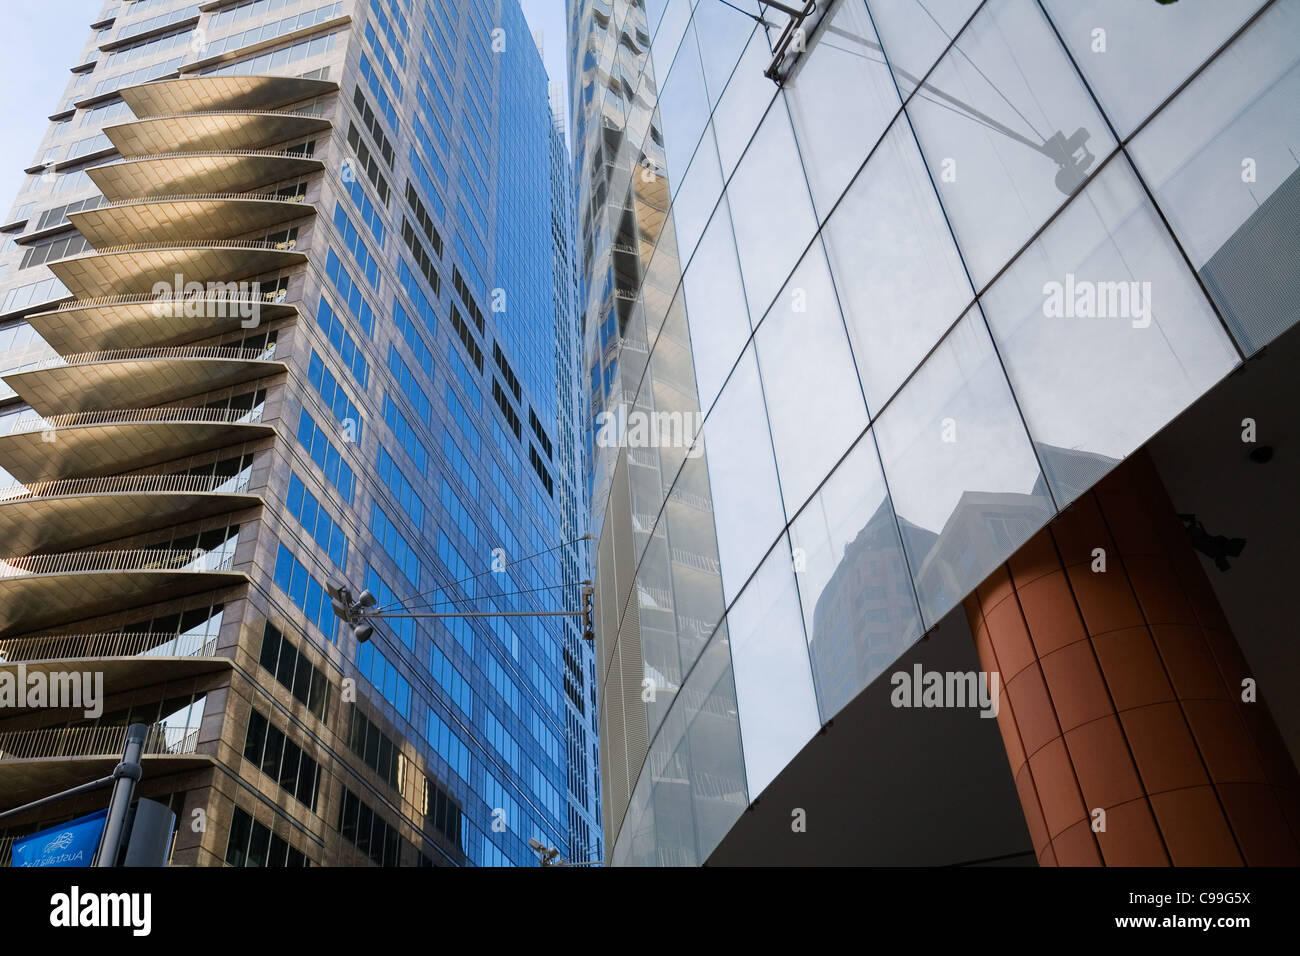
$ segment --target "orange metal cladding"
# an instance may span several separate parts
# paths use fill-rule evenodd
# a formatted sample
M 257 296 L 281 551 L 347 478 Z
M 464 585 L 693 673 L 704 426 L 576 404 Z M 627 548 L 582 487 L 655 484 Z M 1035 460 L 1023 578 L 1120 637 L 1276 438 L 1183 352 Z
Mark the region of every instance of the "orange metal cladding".
M 984 670 L 1001 672 L 1003 695 L 998 721 L 1037 856 L 1042 865 L 1295 865 L 1300 862 L 1300 775 L 1264 702 L 1243 702 L 1243 679 L 1267 683 L 1251 672 L 1163 486 L 1145 452 L 1131 457 L 1030 541 L 965 600 L 965 608 Z M 1105 573 L 1093 571 L 1097 548 L 1105 550 Z M 1096 809 L 1105 810 L 1104 831 L 1093 828 Z

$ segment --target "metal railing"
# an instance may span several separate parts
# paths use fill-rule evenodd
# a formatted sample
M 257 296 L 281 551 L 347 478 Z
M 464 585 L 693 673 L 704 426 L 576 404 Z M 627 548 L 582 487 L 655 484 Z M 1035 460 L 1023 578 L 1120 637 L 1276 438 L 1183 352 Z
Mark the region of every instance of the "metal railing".
M 71 660 L 116 657 L 160 656 L 205 658 L 214 656 L 217 640 L 216 634 L 169 634 L 150 632 L 104 632 L 100 633 L 67 634 L 0 640 L 0 664 L 42 660 Z
M 226 239 L 222 240 L 182 240 L 114 245 L 68 257 L 60 261 L 65 262 L 102 255 L 129 252 L 163 251 L 177 249 L 228 249 L 262 251 L 291 251 L 296 244 L 296 240 L 275 241 Z
M 233 299 L 226 295 L 215 294 L 206 290 L 199 294 L 184 294 L 178 298 L 172 294 L 158 295 L 151 293 L 128 293 L 69 300 L 55 308 L 34 315 L 52 314 L 113 305 L 176 303 L 200 301 L 281 303 L 287 296 L 287 289 L 274 289 L 263 293 L 259 299 Z
M 106 169 L 133 163 L 164 159 L 182 158 L 233 157 L 293 158 L 321 162 L 316 157 L 293 151 L 260 149 L 233 149 L 224 148 L 205 150 L 190 150 L 135 156 L 116 163 L 101 164 L 96 170 Z
M 275 353 L 275 345 L 260 349 L 227 347 L 189 346 L 157 347 L 114 350 L 104 350 L 70 354 L 65 356 L 57 356 L 41 361 L 21 371 L 36 371 L 59 367 L 145 360 L 188 359 L 217 359 L 247 361 L 271 361 Z
M 121 756 L 127 729 L 126 725 L 55 728 L 0 733 L 0 760 L 58 757 Z M 181 755 L 196 753 L 199 727 L 171 727 L 155 723 L 149 729 L 145 742 L 144 755 Z
M 222 550 L 133 549 L 74 552 L 12 557 L 0 560 L 0 580 L 31 577 L 40 575 L 109 572 L 179 571 L 204 572 L 229 570 L 233 564 L 233 552 Z
M 97 209 L 112 209 L 126 206 L 168 202 L 202 201 L 215 200 L 248 200 L 282 202 L 293 204 L 307 204 L 306 194 L 291 196 L 257 192 L 222 192 L 213 193 L 163 194 L 112 201 L 100 205 Z
M 321 118 L 324 111 L 321 103 L 299 109 L 289 110 L 227 109 L 194 110 L 183 113 L 147 117 L 143 119 L 135 119 L 119 125 L 130 125 L 157 120 L 172 120 L 195 116 L 228 116 L 232 115 L 299 116 L 307 118 Z
M 212 424 L 255 424 L 260 422 L 263 406 L 259 405 L 249 410 L 194 407 L 165 407 L 68 413 L 46 417 L 34 413 L 17 416 L 5 434 L 12 435 L 74 427 L 121 424 L 154 424 L 177 423 Z
M 135 475 L 53 480 L 26 485 L 16 484 L 0 490 L 0 503 L 48 498 L 113 494 L 146 493 L 193 493 L 238 494 L 246 490 L 250 479 L 250 472 L 246 469 L 233 476 L 207 475 Z

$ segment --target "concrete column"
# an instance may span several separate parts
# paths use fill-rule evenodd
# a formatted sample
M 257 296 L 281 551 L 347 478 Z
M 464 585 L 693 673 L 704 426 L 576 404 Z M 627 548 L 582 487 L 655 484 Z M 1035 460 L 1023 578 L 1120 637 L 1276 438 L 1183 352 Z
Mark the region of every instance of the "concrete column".
M 1243 681 L 1253 680 L 1273 692 L 1264 675 L 1252 674 L 1163 486 L 1145 452 L 1131 457 L 1030 541 L 965 600 L 965 608 L 984 670 L 1000 672 L 1003 691 L 998 721 L 1039 864 L 1047 865 L 1300 865 L 1300 775 L 1264 703 L 1247 701 Z

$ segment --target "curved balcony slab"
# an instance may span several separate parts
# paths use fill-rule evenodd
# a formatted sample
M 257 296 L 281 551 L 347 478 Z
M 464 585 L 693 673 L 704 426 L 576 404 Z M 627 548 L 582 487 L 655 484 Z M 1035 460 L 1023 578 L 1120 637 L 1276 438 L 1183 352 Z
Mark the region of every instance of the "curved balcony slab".
M 235 110 L 272 110 L 339 91 L 339 85 L 332 81 L 294 77 L 258 75 L 246 76 L 210 75 L 198 77 L 159 80 L 121 88 L 118 93 L 137 117 L 148 118 L 212 109 Z
M 207 477 L 156 475 L 142 475 L 47 482 L 0 491 L 0 539 L 13 553 L 32 554 L 44 551 L 74 551 L 174 524 L 259 507 L 264 501 L 259 495 L 221 491 L 221 481 Z
M 44 341 L 62 355 L 95 351 L 176 345 L 294 316 L 298 311 L 295 305 L 251 299 L 236 300 L 213 297 L 195 297 L 177 300 L 162 300 L 148 296 L 121 296 L 72 301 L 54 310 L 30 315 L 26 318 Z
M 316 207 L 303 201 L 278 198 L 265 194 L 210 194 L 199 196 L 149 198 L 111 203 L 70 215 L 69 220 L 95 249 L 127 244 L 219 240 L 235 235 L 270 232 L 316 214 Z
M 225 152 L 191 152 L 139 158 L 92 167 L 86 173 L 110 202 L 151 197 L 244 192 L 308 176 L 323 170 L 324 164 L 319 160 L 295 154 L 249 150 Z
M 274 427 L 260 423 L 251 414 L 224 416 L 208 409 L 165 408 L 83 413 L 49 417 L 32 416 L 16 419 L 8 433 L 0 436 L 0 460 L 13 477 L 24 484 L 50 480 L 87 477 L 146 468 L 218 448 L 251 442 L 274 435 Z
M 27 676 L 38 673 L 49 676 L 74 671 L 78 672 L 89 671 L 103 674 L 103 689 L 106 697 L 122 694 L 168 682 L 198 677 L 231 669 L 233 662 L 229 657 L 170 657 L 145 655 L 135 657 L 57 659 L 23 662 L 21 673 Z M 5 708 L 5 717 L 34 712 L 39 708 L 14 706 Z M 12 674 L 17 678 L 20 663 L 0 661 L 0 671 Z
M 332 126 L 329 120 L 307 113 L 259 111 L 211 111 L 149 118 L 105 127 L 103 131 L 124 158 L 151 156 L 181 149 L 188 151 L 264 149 L 325 134 Z
M 230 569 L 230 556 L 217 553 L 164 550 L 137 550 L 133 551 L 85 551 L 0 559 L 0 636 L 43 629 L 116 611 L 181 598 L 201 592 L 235 587 L 249 580 L 245 574 Z
M 6 795 L 6 804 L 17 806 L 110 774 L 121 759 L 120 751 L 116 754 L 30 758 L 10 757 L 0 751 L 0 791 Z M 170 755 L 146 755 L 142 757 L 143 773 L 151 781 L 177 774 L 214 768 L 217 762 L 213 756 L 190 752 Z
M 228 282 L 270 273 L 306 262 L 307 256 L 285 245 L 231 240 L 177 244 L 153 243 L 108 248 L 63 259 L 49 264 L 50 269 L 77 299 L 112 295 L 152 293 L 159 282 L 171 286 L 179 274 L 187 282 Z
M 100 409 L 163 405 L 191 396 L 286 373 L 288 367 L 254 350 L 180 347 L 93 353 L 56 360 L 43 367 L 3 376 L 3 381 L 40 415 L 92 411 Z

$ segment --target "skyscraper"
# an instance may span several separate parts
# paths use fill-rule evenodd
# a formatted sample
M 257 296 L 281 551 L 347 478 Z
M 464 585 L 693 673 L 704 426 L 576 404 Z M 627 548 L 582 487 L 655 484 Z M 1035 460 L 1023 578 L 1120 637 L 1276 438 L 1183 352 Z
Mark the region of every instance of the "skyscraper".
M 199 4 L 175 0 L 111 0 L 101 11 L 6 225 L 0 315 L 5 391 L 0 416 L 0 463 L 8 489 L 0 500 L 0 672 L 17 681 L 98 674 L 104 691 L 93 707 L 54 707 L 29 695 L 0 707 L 0 806 L 9 807 L 96 777 L 113 764 L 129 722 L 151 726 L 139 793 L 170 805 L 179 817 L 173 863 L 205 865 L 519 865 L 537 861 L 530 838 L 582 860 L 600 857 L 590 650 L 577 619 L 538 613 L 580 610 L 586 505 L 576 421 L 574 262 L 567 151 L 552 114 L 542 60 L 516 0 L 424 4 L 403 0 L 251 0 Z M 378 619 L 367 643 L 332 612 L 329 587 L 372 592 L 377 613 L 494 613 L 502 616 Z M 98 805 L 92 795 L 5 821 L 3 862 L 13 839 Z
M 1288 691 L 1300 671 L 1282 573 L 1293 549 L 1296 416 L 1287 392 L 1297 370 L 1297 187 L 1300 3 L 1284 0 L 1200 4 L 1131 0 L 848 0 L 806 5 L 711 0 L 573 0 L 571 88 L 596 563 L 603 814 L 613 864 L 829 863 L 1258 864 L 1300 860 L 1300 713 Z

